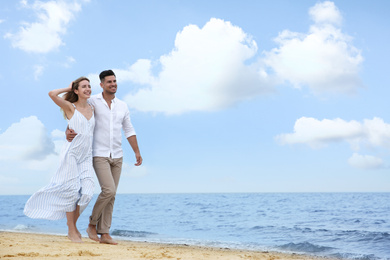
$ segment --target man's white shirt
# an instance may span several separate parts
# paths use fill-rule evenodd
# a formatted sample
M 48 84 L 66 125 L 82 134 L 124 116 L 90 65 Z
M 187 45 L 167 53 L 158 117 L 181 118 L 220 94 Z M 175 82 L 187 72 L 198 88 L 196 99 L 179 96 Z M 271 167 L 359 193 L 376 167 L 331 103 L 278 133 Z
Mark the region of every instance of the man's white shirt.
M 121 144 L 122 138 L 121 129 L 123 129 L 126 138 L 136 134 L 130 119 L 130 114 L 126 103 L 116 98 L 113 99 L 111 105 L 111 110 L 104 99 L 101 93 L 90 97 L 89 101 L 94 107 L 95 125 L 93 141 L 93 157 L 105 157 L 118 158 L 123 157 L 123 152 Z

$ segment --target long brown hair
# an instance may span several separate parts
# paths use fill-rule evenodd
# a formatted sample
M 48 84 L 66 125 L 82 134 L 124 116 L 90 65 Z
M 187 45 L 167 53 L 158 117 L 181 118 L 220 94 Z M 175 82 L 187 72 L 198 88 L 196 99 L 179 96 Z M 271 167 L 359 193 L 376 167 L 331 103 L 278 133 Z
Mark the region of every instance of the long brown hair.
M 74 80 L 72 86 L 72 90 L 68 92 L 64 95 L 64 99 L 72 103 L 77 102 L 78 100 L 78 96 L 74 91 L 74 90 L 78 90 L 79 84 L 81 81 L 86 80 L 89 82 L 91 81 L 88 78 L 84 77 L 79 77 L 78 79 Z
M 68 92 L 65 93 L 63 97 L 66 100 L 72 103 L 74 103 L 78 101 L 78 96 L 74 91 L 74 90 L 78 90 L 79 84 L 81 81 L 86 80 L 89 82 L 91 81 L 88 78 L 84 77 L 79 77 L 78 79 L 74 80 L 72 86 L 72 90 Z M 65 119 L 68 119 L 64 111 L 61 109 L 62 112 Z

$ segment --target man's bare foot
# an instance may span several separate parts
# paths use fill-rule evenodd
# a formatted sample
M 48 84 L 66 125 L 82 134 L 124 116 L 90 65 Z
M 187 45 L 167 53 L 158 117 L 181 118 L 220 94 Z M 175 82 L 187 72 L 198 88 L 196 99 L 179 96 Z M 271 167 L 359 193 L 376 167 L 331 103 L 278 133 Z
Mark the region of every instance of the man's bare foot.
M 112 239 L 112 237 L 108 234 L 102 234 L 100 239 L 100 243 L 108 244 L 117 245 L 118 243 Z
M 83 242 L 79 236 L 77 232 L 68 232 L 68 236 L 67 236 L 72 242 L 77 243 L 83 243 Z
M 97 234 L 96 228 L 97 227 L 89 224 L 87 229 L 86 230 L 87 233 L 90 239 L 95 241 L 99 242 L 100 240 Z

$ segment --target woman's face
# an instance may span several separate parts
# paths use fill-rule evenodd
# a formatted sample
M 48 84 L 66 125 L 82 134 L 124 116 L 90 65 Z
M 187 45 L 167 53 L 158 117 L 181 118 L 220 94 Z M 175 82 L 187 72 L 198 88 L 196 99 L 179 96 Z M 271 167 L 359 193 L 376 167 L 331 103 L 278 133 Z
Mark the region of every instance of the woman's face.
M 90 82 L 87 80 L 82 80 L 79 84 L 78 89 L 74 92 L 80 97 L 78 98 L 83 98 L 87 99 L 90 98 L 91 94 L 91 89 Z

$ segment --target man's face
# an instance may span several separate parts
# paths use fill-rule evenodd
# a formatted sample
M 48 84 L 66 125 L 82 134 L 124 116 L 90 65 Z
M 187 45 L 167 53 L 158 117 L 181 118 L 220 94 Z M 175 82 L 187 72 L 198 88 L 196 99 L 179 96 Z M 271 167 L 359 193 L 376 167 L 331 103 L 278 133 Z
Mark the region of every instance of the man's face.
M 110 94 L 115 94 L 117 89 L 117 84 L 116 77 L 113 75 L 109 76 L 106 76 L 102 82 L 100 84 L 104 91 Z

